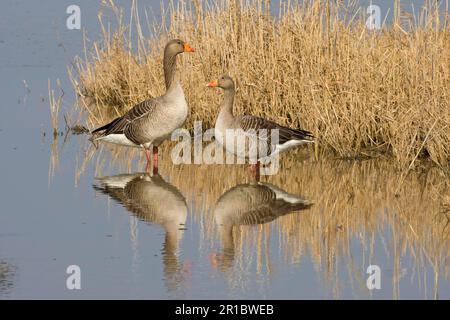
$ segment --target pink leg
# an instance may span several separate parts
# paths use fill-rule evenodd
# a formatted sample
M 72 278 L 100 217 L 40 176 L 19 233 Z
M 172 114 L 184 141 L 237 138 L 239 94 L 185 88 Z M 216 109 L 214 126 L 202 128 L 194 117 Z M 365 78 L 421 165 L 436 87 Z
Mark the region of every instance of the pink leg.
M 144 147 L 144 151 L 147 161 L 146 167 L 146 171 L 149 172 L 151 158 L 150 157 L 150 150 Z
M 158 173 L 158 147 L 155 147 L 154 145 L 153 150 L 153 173 L 156 174 Z
M 211 252 L 208 257 L 212 267 L 215 268 L 219 267 L 218 266 L 218 261 L 217 256 L 219 255 L 215 252 Z
M 150 150 L 149 150 L 145 148 L 144 149 L 147 161 L 148 162 L 150 162 Z
M 251 165 L 250 170 L 254 176 L 256 182 L 259 182 L 260 180 L 260 163 L 258 160 L 257 163 Z

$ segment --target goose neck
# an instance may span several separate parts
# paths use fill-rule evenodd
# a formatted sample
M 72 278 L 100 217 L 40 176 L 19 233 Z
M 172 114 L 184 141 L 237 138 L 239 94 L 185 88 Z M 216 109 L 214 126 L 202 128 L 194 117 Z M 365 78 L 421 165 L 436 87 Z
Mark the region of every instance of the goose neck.
M 235 94 L 235 90 L 233 89 L 228 89 L 224 90 L 224 98 L 221 104 L 220 113 L 221 116 L 224 116 L 233 117 L 233 107 Z
M 177 55 L 166 51 L 164 54 L 163 66 L 164 70 L 165 83 L 166 87 L 166 91 L 169 91 L 173 85 L 177 83 L 176 78 L 176 63 Z

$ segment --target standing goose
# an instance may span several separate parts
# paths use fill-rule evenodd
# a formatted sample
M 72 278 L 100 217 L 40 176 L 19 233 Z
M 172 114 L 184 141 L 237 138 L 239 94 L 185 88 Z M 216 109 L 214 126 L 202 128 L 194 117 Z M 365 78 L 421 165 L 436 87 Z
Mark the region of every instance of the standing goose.
M 225 147 L 226 150 L 240 157 L 246 157 L 245 153 L 240 155 L 234 147 L 234 143 L 230 144 L 225 142 L 226 130 L 240 130 L 247 136 L 253 136 L 262 130 L 266 130 L 267 136 L 261 135 L 257 136 L 258 143 L 263 142 L 267 144 L 266 148 L 270 153 L 268 156 L 270 157 L 305 143 L 314 142 L 313 135 L 308 131 L 297 129 L 292 129 L 278 124 L 272 121 L 262 118 L 250 115 L 236 116 L 233 113 L 233 106 L 235 94 L 235 84 L 231 77 L 225 75 L 216 80 L 214 80 L 207 84 L 208 87 L 218 87 L 224 89 L 224 98 L 220 106 L 220 111 L 215 123 L 215 136 L 218 142 Z M 260 161 L 265 155 L 259 155 L 256 164 L 252 165 L 252 169 L 255 173 L 257 180 L 259 180 L 259 171 Z M 271 143 L 270 132 L 274 129 L 278 129 L 279 139 L 278 143 Z
M 94 136 L 94 140 L 104 141 L 131 147 L 143 147 L 147 160 L 147 169 L 149 168 L 150 158 L 150 146 L 153 146 L 153 154 L 154 158 L 153 171 L 157 174 L 158 164 L 158 146 L 171 135 L 173 131 L 183 126 L 188 114 L 188 107 L 182 87 L 176 74 L 176 59 L 178 54 L 185 52 L 193 52 L 195 51 L 189 44 L 177 39 L 168 42 L 165 47 L 163 63 L 166 91 L 164 95 L 144 101 L 136 105 L 122 116 L 115 119 L 111 122 L 93 131 Z
M 235 186 L 224 193 L 218 200 L 215 206 L 214 211 L 215 222 L 219 229 L 222 247 L 222 254 L 213 253 L 210 257 L 213 265 L 221 266 L 223 270 L 229 269 L 232 265 L 235 255 L 235 245 L 233 235 L 233 227 L 244 225 L 255 225 L 268 223 L 280 217 L 295 211 L 300 211 L 308 209 L 312 206 L 311 202 L 299 196 L 291 194 L 271 184 L 259 182 L 257 183 L 243 184 Z

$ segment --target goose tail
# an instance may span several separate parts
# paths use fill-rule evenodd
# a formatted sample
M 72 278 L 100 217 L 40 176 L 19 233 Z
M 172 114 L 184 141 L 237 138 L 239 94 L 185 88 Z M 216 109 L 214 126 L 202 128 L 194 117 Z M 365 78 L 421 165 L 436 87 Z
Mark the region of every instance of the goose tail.
M 107 124 L 92 131 L 91 134 L 94 134 L 99 132 L 102 131 L 106 130 L 114 126 L 121 118 L 120 117 L 115 119 L 114 120 Z
M 295 140 L 299 140 L 307 142 L 314 142 L 314 135 L 310 132 L 305 130 L 297 129 L 292 129 L 288 128 L 290 135 L 291 135 L 291 139 Z

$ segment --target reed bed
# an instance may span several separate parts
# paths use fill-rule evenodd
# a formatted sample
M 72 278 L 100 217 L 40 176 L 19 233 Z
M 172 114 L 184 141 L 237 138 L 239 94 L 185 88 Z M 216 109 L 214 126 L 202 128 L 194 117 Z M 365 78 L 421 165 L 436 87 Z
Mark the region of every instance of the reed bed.
M 193 121 L 202 120 L 205 128 L 211 127 L 217 114 L 221 95 L 215 90 L 207 90 L 203 84 L 226 72 L 237 80 L 236 112 L 253 114 L 266 117 L 290 126 L 299 127 L 312 131 L 317 138 L 320 150 L 331 151 L 341 157 L 363 157 L 381 153 L 391 154 L 399 168 L 413 169 L 418 159 L 428 159 L 441 168 L 449 169 L 450 149 L 450 42 L 449 13 L 437 10 L 430 1 L 413 16 L 403 15 L 397 4 L 392 25 L 383 25 L 381 30 L 371 31 L 366 28 L 364 15 L 353 5 L 345 6 L 342 1 L 305 1 L 301 4 L 281 1 L 275 15 L 269 13 L 269 1 L 245 0 L 229 0 L 211 3 L 195 1 L 181 1 L 177 7 L 171 3 L 162 8 L 162 22 L 152 23 L 147 21 L 152 37 L 143 37 L 140 14 L 134 1 L 131 6 L 130 23 L 125 23 L 124 11 L 109 0 L 108 5 L 117 18 L 117 28 L 113 30 L 99 17 L 103 32 L 100 41 L 86 41 L 85 55 L 77 58 L 69 72 L 79 98 L 78 105 L 87 115 L 87 127 L 94 128 L 125 112 L 137 102 L 163 94 L 162 53 L 166 41 L 171 38 L 181 38 L 197 48 L 195 55 L 183 56 L 179 64 L 181 79 L 191 111 L 186 127 L 191 129 Z
M 340 272 L 347 272 L 354 286 L 366 293 L 364 269 L 354 261 L 352 251 L 360 249 L 366 265 L 374 260 L 376 238 L 382 237 L 386 256 L 393 258 L 391 281 L 394 298 L 401 298 L 400 284 L 408 255 L 413 260 L 408 273 L 410 280 L 424 290 L 424 296 L 437 298 L 438 289 L 436 281 L 430 294 L 427 273 L 431 266 L 435 280 L 441 277 L 449 280 L 450 236 L 450 189 L 448 174 L 419 160 L 425 159 L 440 168 L 449 169 L 450 151 L 450 75 L 450 32 L 447 15 L 441 15 L 430 5 L 411 17 L 403 16 L 397 5 L 393 24 L 371 32 L 365 27 L 365 17 L 338 1 L 305 1 L 302 5 L 281 3 L 276 16 L 269 14 L 270 1 L 238 0 L 207 4 L 199 0 L 163 7 L 162 24 L 148 23 L 152 36 L 144 38 L 136 3 L 132 3 L 130 23 L 126 23 L 122 9 L 108 2 L 117 19 L 117 28 L 112 31 L 99 15 L 103 32 L 101 41 L 86 41 L 85 55 L 76 59 L 69 72 L 78 97 L 78 105 L 86 117 L 86 125 L 91 129 L 123 114 L 137 102 L 163 94 L 162 51 L 168 38 L 181 38 L 197 49 L 194 55 L 182 55 L 179 61 L 180 76 L 191 111 L 186 128 L 192 128 L 193 121 L 202 120 L 205 129 L 213 125 L 221 98 L 217 91 L 205 89 L 204 84 L 226 72 L 237 80 L 236 112 L 255 114 L 309 130 L 315 134 L 320 150 L 357 161 L 313 159 L 307 150 L 294 150 L 282 156 L 280 174 L 262 178 L 291 193 L 303 196 L 315 204 L 309 210 L 284 216 L 269 224 L 237 227 L 233 230 L 235 251 L 234 261 L 225 261 L 222 269 L 232 288 L 243 288 L 249 268 L 268 281 L 276 275 L 277 269 L 272 265 L 268 242 L 275 237 L 281 254 L 286 261 L 296 264 L 310 255 L 320 277 L 326 280 L 334 296 L 340 297 Z M 218 235 L 212 210 L 219 197 L 230 188 L 250 180 L 245 166 L 172 165 L 169 149 L 162 149 L 160 169 L 164 179 L 178 188 L 186 198 L 194 221 L 201 226 L 200 251 L 204 258 L 214 248 Z M 95 162 L 95 176 L 110 175 L 112 168 L 119 173 L 141 171 L 145 160 L 141 151 L 102 145 L 99 150 L 90 144 L 77 159 L 76 184 L 90 163 Z M 416 170 L 405 175 L 395 171 L 399 168 Z M 375 155 L 379 156 L 376 161 L 360 161 Z M 136 157 L 141 157 L 136 169 Z

